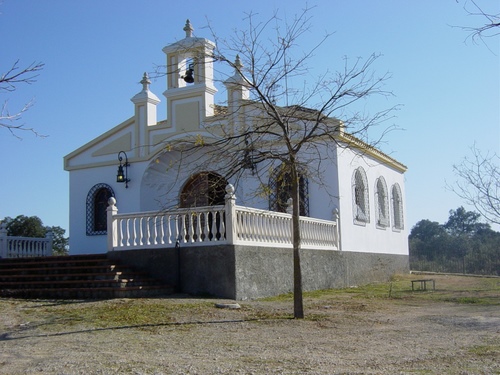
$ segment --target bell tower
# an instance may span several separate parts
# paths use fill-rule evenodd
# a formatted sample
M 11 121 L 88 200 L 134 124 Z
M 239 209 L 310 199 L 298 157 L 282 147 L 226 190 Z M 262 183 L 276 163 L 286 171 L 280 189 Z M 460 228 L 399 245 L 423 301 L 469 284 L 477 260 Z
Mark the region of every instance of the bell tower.
M 167 114 L 169 125 L 173 127 L 178 131 L 193 131 L 200 129 L 200 125 L 206 117 L 213 116 L 214 112 L 214 97 L 217 90 L 214 85 L 213 68 L 213 52 L 216 44 L 206 39 L 193 36 L 193 27 L 188 19 L 184 28 L 185 38 L 162 49 L 166 55 L 167 77 L 167 90 L 162 94 L 166 97 L 167 105 Z

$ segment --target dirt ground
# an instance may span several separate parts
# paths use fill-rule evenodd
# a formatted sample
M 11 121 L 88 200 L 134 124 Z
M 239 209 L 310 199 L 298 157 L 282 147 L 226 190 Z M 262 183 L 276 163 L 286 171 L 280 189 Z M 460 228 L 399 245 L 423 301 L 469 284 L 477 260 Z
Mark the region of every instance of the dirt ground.
M 0 299 L 0 374 L 500 374 L 500 279 L 434 275 L 436 291 L 411 291 L 411 280 L 425 276 L 399 276 L 391 282 L 356 288 L 308 293 L 305 297 L 305 320 L 292 319 L 293 304 L 290 296 L 256 301 L 240 301 L 241 309 L 219 308 L 215 304 L 235 302 L 212 299 L 174 298 L 152 299 L 121 299 L 106 301 L 31 301 Z

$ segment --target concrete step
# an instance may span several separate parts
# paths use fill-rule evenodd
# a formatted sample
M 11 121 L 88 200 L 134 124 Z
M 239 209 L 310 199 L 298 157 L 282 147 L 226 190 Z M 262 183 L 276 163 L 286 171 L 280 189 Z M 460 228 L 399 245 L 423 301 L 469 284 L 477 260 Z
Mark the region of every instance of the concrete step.
M 144 297 L 162 295 L 167 295 L 173 293 L 173 288 L 143 273 L 134 271 L 132 267 L 125 265 L 119 265 L 107 258 L 106 254 L 88 255 L 7 259 L 0 259 L 0 297 L 32 298 L 69 298 L 74 299 L 89 298 L 93 299 L 127 297 Z
M 2 275 L 0 272 L 0 283 L 11 282 L 34 282 L 55 281 L 82 280 L 114 280 L 123 279 L 148 278 L 147 274 L 140 272 L 127 272 L 118 271 L 114 272 L 96 272 L 74 273 L 38 273 L 16 274 Z
M 125 298 L 141 298 L 165 296 L 173 294 L 174 290 L 171 286 L 165 285 L 155 285 L 153 286 L 141 286 L 117 288 L 111 287 L 74 288 L 63 288 L 17 289 L 0 289 L 0 297 L 7 298 L 51 299 L 90 299 L 97 300 L 102 299 Z

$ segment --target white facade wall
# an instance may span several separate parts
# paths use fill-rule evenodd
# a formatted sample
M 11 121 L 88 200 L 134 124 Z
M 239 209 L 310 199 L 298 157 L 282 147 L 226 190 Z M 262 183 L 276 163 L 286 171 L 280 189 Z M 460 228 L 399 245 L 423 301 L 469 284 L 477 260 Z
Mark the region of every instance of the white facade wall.
M 405 218 L 406 207 L 405 203 L 404 174 L 375 160 L 368 155 L 361 155 L 350 149 L 343 149 L 339 148 L 338 157 L 339 188 L 341 244 L 341 250 L 346 251 L 397 254 L 408 254 L 408 230 Z M 381 176 L 385 179 L 389 196 L 389 211 L 392 212 L 391 203 L 391 188 L 393 184 L 398 183 L 401 189 L 403 205 L 403 230 L 393 230 L 393 218 L 391 214 L 389 226 L 384 228 L 377 227 L 376 220 L 375 187 L 376 179 Z M 364 168 L 368 182 L 368 189 L 370 222 L 363 224 L 356 223 L 354 218 L 352 178 L 354 171 L 360 166 Z
M 96 184 L 104 183 L 110 186 L 114 192 L 120 212 L 137 212 L 141 211 L 139 204 L 141 175 L 148 163 L 132 163 L 128 170 L 128 176 L 131 180 L 126 189 L 124 183 L 120 183 L 116 182 L 117 167 L 119 163 L 117 158 L 115 165 L 74 170 L 70 171 L 70 254 L 83 254 L 102 253 L 107 251 L 106 235 L 87 235 L 86 230 L 87 210 L 86 203 L 89 192 Z

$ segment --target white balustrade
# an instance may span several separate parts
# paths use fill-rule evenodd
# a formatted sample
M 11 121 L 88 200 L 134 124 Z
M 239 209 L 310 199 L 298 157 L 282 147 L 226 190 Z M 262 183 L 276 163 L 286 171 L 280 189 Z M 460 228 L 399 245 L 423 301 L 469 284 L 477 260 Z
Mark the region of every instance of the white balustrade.
M 115 198 L 110 198 L 108 210 L 108 250 L 115 250 L 174 247 L 176 243 L 182 246 L 233 244 L 258 246 L 292 248 L 292 215 L 288 214 L 240 206 L 235 205 L 234 187 L 227 185 L 226 205 L 175 209 L 164 212 L 147 212 L 127 214 L 118 214 Z M 338 215 L 335 221 L 330 221 L 304 217 L 300 217 L 301 246 L 310 249 L 327 249 L 334 250 L 339 249 Z
M 161 248 L 174 246 L 178 240 L 181 245 L 208 244 L 219 244 L 225 242 L 224 219 L 224 206 L 212 206 L 208 207 L 198 207 L 194 209 L 177 209 L 162 213 L 158 211 L 129 214 L 113 214 L 113 228 L 117 233 L 108 233 L 113 239 L 113 250 L 141 248 Z
M 48 256 L 52 255 L 53 235 L 51 231 L 47 232 L 46 238 L 20 237 L 7 236 L 7 231 L 4 224 L 0 228 L 0 258 L 16 258 L 33 257 Z

